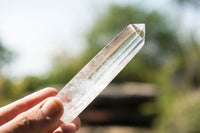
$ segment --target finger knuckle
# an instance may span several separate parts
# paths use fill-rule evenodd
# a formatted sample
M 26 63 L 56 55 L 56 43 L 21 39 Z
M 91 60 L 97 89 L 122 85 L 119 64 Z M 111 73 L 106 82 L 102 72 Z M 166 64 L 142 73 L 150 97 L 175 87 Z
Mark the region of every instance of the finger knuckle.
M 38 118 L 34 116 L 27 115 L 27 113 L 21 113 L 18 117 L 18 119 L 17 117 L 19 124 L 18 122 L 18 126 L 21 130 L 30 132 L 31 131 L 36 131 L 41 128 L 42 124 L 41 126 L 42 122 L 46 122 L 48 120 L 44 120 L 42 121 Z

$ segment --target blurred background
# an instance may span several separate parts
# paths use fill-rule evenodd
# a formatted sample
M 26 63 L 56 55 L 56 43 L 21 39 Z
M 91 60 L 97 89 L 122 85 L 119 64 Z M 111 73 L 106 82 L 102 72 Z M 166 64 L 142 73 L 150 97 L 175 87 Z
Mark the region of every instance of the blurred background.
M 199 61 L 200 53 L 200 0 L 165 0 L 161 1 L 157 0 L 103 0 L 99 1 L 87 0 L 68 1 L 62 0 L 20 0 L 16 1 L 12 0 L 0 0 L 0 101 L 0 105 L 3 106 L 27 95 L 33 92 L 48 86 L 54 87 L 59 90 L 101 49 L 112 39 L 126 26 L 131 23 L 145 23 L 146 27 L 146 38 L 145 45 L 137 55 L 113 81 L 80 116 L 82 123 L 82 127 L 78 133 L 150 133 L 154 132 L 163 133 L 195 133 L 200 132 L 200 67 Z

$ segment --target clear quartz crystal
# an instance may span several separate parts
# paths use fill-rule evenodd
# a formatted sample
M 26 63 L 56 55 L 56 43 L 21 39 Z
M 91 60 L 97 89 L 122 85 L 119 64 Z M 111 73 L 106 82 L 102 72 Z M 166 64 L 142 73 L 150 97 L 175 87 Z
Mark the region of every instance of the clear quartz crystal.
M 72 122 L 74 118 L 75 118 L 92 102 L 95 98 L 113 79 L 137 53 L 141 49 L 144 44 L 145 32 L 145 24 L 130 24 L 125 28 L 106 46 L 79 72 L 58 94 L 56 97 L 62 101 L 64 106 L 64 113 L 61 119 L 63 122 L 68 123 Z

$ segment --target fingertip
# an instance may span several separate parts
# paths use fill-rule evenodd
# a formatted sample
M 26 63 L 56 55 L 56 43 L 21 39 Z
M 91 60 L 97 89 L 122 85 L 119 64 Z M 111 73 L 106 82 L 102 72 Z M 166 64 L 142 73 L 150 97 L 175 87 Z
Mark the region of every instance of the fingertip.
M 52 98 L 48 98 L 42 105 L 42 106 L 39 107 L 43 109 L 42 110 L 44 114 L 45 115 L 52 118 L 57 117 L 55 118 L 60 118 L 62 115 L 64 111 L 64 108 L 62 102 L 58 99 L 54 97 L 50 97 Z
M 45 91 L 49 93 L 50 94 L 58 95 L 57 94 L 58 92 L 55 88 L 51 87 L 47 87 L 43 89 Z
M 68 124 L 67 125 L 63 123 L 60 127 L 60 131 L 63 131 L 60 133 L 75 133 L 77 129 L 76 130 L 76 125 L 72 123 Z

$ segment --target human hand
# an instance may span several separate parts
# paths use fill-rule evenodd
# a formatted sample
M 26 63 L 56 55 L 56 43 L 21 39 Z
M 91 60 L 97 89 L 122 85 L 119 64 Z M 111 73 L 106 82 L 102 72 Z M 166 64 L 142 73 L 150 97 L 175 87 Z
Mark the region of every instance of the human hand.
M 54 97 L 57 93 L 57 90 L 56 90 L 52 88 L 46 88 L 44 89 L 34 93 L 8 105 L 1 108 L 0 109 L 0 133 L 75 133 L 76 131 L 80 126 L 80 122 L 79 118 L 76 118 L 72 123 L 68 124 L 63 123 L 63 122 L 59 120 L 63 113 L 64 108 L 62 104 L 59 100 Z

